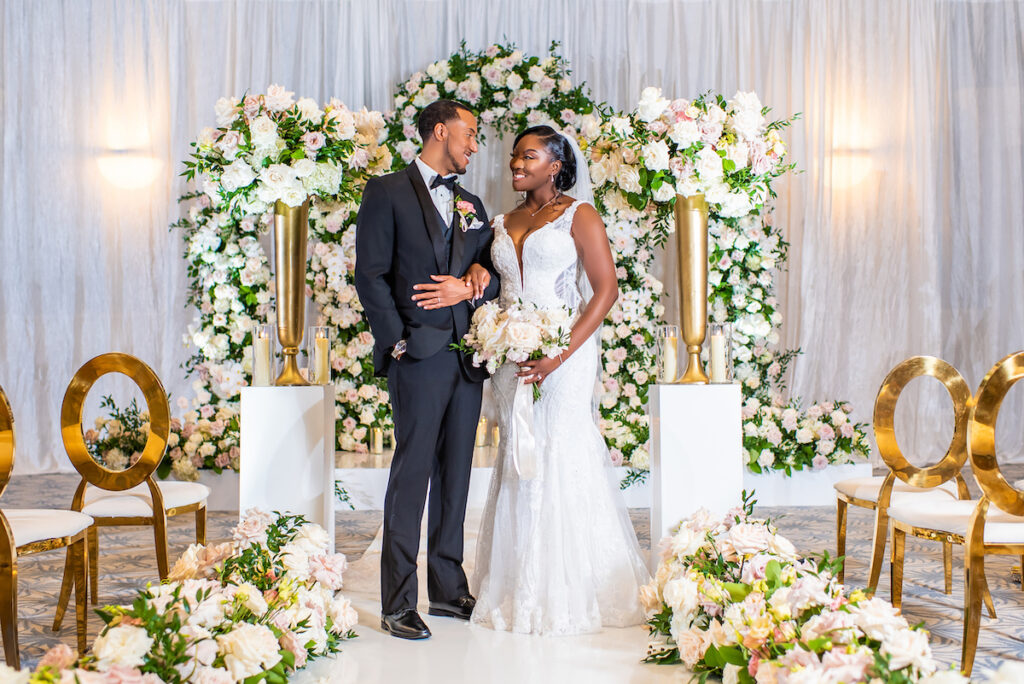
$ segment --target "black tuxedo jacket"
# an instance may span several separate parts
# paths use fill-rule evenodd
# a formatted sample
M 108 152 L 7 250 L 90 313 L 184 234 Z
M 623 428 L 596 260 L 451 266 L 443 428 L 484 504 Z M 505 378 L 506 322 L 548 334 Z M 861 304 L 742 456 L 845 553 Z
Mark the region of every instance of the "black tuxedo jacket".
M 493 233 L 481 200 L 456 184 L 454 194 L 472 203 L 483 226 L 475 230 L 463 230 L 461 217 L 455 212 L 449 257 L 442 222 L 417 165 L 413 163 L 403 170 L 369 180 L 365 188 L 357 219 L 355 285 L 375 340 L 374 361 L 376 375 L 385 376 L 392 360 L 391 349 L 401 339 L 407 339 L 407 354 L 413 359 L 425 359 L 445 349 L 451 342 L 462 338 L 468 330 L 473 307 L 496 297 L 499 290 L 498 279 L 490 255 Z M 422 309 L 410 298 L 419 291 L 411 289 L 416 284 L 433 282 L 429 276 L 445 274 L 462 278 L 472 263 L 479 263 L 491 273 L 491 281 L 483 298 L 472 305 L 467 301 L 450 307 L 433 310 Z M 466 378 L 482 382 L 487 377 L 486 368 L 476 368 L 460 353 L 460 364 Z

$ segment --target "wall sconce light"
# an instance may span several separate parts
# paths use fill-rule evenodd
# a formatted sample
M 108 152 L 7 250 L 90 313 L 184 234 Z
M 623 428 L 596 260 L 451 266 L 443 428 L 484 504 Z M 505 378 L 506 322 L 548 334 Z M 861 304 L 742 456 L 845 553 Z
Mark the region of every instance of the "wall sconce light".
M 96 159 L 102 176 L 113 185 L 119 188 L 127 190 L 141 189 L 153 183 L 162 168 L 163 164 L 160 159 L 147 155 L 137 149 L 108 149 Z

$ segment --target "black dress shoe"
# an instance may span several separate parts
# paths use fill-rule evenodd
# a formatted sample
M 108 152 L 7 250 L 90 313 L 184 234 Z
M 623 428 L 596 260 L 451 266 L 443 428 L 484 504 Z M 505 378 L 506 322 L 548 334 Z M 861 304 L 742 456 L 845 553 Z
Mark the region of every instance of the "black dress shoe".
M 472 596 L 467 594 L 451 602 L 431 602 L 427 613 L 432 616 L 449 617 L 465 620 L 469 620 L 476 604 L 476 599 Z
M 431 637 L 431 632 L 418 614 L 415 609 L 405 609 L 382 617 L 381 624 L 382 629 L 396 637 L 413 640 L 424 639 Z

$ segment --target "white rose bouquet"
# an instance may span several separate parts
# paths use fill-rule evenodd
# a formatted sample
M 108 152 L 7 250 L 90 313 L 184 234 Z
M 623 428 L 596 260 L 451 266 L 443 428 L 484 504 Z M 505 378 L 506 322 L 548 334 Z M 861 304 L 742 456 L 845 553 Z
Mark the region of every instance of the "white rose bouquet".
M 571 334 L 571 313 L 567 307 L 539 307 L 531 303 L 518 302 L 503 310 L 496 302 L 492 301 L 484 304 L 475 311 L 469 331 L 460 343 L 451 345 L 455 349 L 471 355 L 473 364 L 478 367 L 485 365 L 489 373 L 494 374 L 505 362 L 520 363 L 545 357 L 555 357 L 569 347 Z M 534 399 L 540 398 L 540 388 L 534 385 Z

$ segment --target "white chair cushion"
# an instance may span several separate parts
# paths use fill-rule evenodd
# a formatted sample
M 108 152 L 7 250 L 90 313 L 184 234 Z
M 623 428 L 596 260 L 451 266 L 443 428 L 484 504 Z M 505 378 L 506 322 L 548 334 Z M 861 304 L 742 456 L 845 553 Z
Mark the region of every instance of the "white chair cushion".
M 84 496 L 83 512 L 96 517 L 147 517 L 152 515 L 152 498 L 147 484 L 143 483 L 133 488 L 122 491 L 108 491 L 89 485 Z M 211 490 L 203 484 L 191 482 L 169 481 L 156 481 L 163 495 L 165 508 L 173 508 L 197 503 L 207 500 Z
M 72 536 L 90 527 L 94 520 L 88 515 L 74 511 L 55 509 L 2 509 L 10 525 L 16 546 L 20 547 L 33 542 L 49 539 Z
M 877 477 L 855 478 L 834 483 L 834 490 L 849 497 L 876 502 L 885 477 L 879 476 Z M 957 489 L 955 481 L 950 480 L 935 488 L 925 489 L 910 486 L 897 478 L 894 484 L 892 502 L 901 500 L 904 495 L 911 494 L 915 496 L 940 494 L 943 498 L 949 497 L 957 499 Z
M 957 500 L 943 501 L 931 497 L 931 499 L 909 499 L 888 509 L 889 518 L 914 526 L 952 533 L 966 537 L 969 522 L 978 501 L 961 501 Z M 993 544 L 1024 544 L 1024 518 L 1008 514 L 990 504 L 985 527 L 985 542 Z

